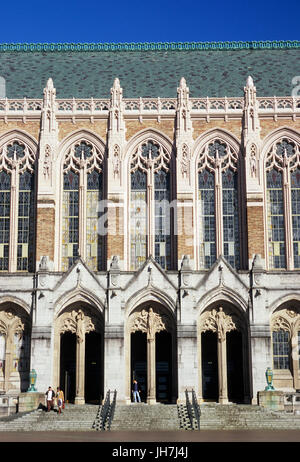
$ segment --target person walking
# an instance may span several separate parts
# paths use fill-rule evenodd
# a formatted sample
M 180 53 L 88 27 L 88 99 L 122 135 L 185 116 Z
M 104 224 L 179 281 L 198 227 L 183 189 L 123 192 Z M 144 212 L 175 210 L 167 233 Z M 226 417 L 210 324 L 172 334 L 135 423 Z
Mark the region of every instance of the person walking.
M 51 386 L 49 386 L 48 389 L 45 394 L 46 395 L 47 407 L 47 412 L 50 412 L 51 409 L 53 409 L 54 403 L 53 401 L 55 397 L 55 395 L 54 391 L 53 391 Z
M 64 400 L 64 394 L 60 387 L 57 387 L 57 391 L 56 396 L 58 408 L 58 414 L 61 414 L 62 412 L 62 408 Z
M 140 393 L 139 395 L 140 391 L 138 386 L 138 382 L 135 380 L 133 380 L 133 388 L 132 392 L 133 394 L 134 402 L 141 402 Z

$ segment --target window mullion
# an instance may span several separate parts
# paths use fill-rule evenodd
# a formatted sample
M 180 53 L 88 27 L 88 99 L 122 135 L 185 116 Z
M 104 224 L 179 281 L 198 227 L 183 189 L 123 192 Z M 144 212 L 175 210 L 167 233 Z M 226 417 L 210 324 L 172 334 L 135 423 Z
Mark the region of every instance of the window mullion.
M 215 204 L 216 224 L 215 222 L 216 228 L 216 258 L 219 258 L 222 253 L 223 255 L 223 231 L 222 208 L 222 180 L 221 163 L 218 163 L 215 173 Z
M 154 259 L 155 253 L 155 249 L 154 245 L 155 237 L 155 230 L 154 207 L 155 206 L 154 199 L 154 177 L 153 164 L 151 163 L 150 167 L 147 173 L 147 257 L 152 255 Z
M 86 258 L 86 225 L 85 227 L 86 221 L 86 201 L 87 179 L 86 167 L 85 165 L 80 169 L 79 184 L 79 254 L 85 262 Z
M 286 254 L 286 264 L 288 270 L 294 270 L 293 247 L 292 224 L 291 214 L 292 216 L 291 205 L 291 197 L 289 176 L 289 170 L 287 165 L 283 171 L 283 190 L 284 210 L 285 232 Z
M 17 268 L 17 244 L 18 222 L 18 209 L 19 187 L 19 169 L 17 163 L 15 167 L 12 171 L 11 178 L 11 196 L 10 211 L 11 215 L 10 226 L 10 231 L 9 254 L 9 272 L 16 272 Z

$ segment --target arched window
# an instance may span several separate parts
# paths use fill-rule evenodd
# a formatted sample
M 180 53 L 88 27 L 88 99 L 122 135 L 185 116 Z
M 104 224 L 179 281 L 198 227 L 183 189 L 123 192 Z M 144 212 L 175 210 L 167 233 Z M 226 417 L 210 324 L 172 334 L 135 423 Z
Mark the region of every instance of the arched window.
M 276 380 L 280 380 L 280 387 L 289 387 L 293 386 L 296 390 L 299 388 L 300 336 L 300 318 L 299 303 L 295 302 L 294 306 L 283 308 L 273 314 L 271 321 L 272 343 L 274 378 Z
M 170 269 L 171 265 L 171 235 L 170 202 L 171 200 L 170 155 L 162 145 L 152 140 L 149 140 L 139 145 L 132 157 L 130 167 L 131 182 L 130 201 L 130 267 L 133 271 L 139 268 L 149 255 L 153 255 L 156 261 L 165 269 Z
M 65 158 L 63 173 L 62 223 L 62 270 L 66 271 L 80 255 L 92 271 L 97 271 L 105 269 L 104 254 L 104 235 L 100 231 L 98 224 L 101 212 L 101 206 L 100 201 L 104 200 L 103 170 L 102 166 L 103 162 L 103 155 L 97 147 L 89 141 L 82 140 L 71 146 Z
M 269 269 L 279 269 L 286 268 L 290 270 L 300 268 L 300 156 L 299 145 L 294 141 L 287 137 L 283 137 L 275 142 L 271 147 L 266 158 L 266 198 L 267 220 L 268 254 L 268 265 Z
M 239 217 L 238 190 L 238 178 L 237 171 L 238 155 L 228 143 L 220 138 L 218 138 L 206 144 L 199 156 L 198 165 L 198 199 L 197 204 L 198 212 L 199 260 L 200 268 L 206 269 L 211 267 L 215 260 L 222 254 L 234 269 L 240 267 Z
M 22 141 L 18 140 L 14 140 L 4 144 L 1 149 L 0 156 L 1 161 L 0 166 L 0 271 L 34 271 L 34 266 L 35 204 L 35 197 L 34 193 L 35 185 L 34 169 L 35 159 L 35 155 L 30 147 Z

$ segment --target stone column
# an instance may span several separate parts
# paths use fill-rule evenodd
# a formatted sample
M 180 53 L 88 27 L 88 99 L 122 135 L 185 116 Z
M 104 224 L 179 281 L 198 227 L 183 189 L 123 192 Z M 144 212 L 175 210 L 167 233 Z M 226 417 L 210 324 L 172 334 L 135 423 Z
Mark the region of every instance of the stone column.
M 228 404 L 228 393 L 227 378 L 227 374 L 226 341 L 226 332 L 225 335 L 221 337 L 220 335 L 218 338 L 218 368 L 219 390 L 219 404 Z
M 144 310 L 136 313 L 131 322 L 131 327 L 129 330 L 129 334 L 137 331 L 141 331 L 147 333 L 147 404 L 156 404 L 156 354 L 155 350 L 156 346 L 156 341 L 155 337 L 156 333 L 166 329 L 166 319 L 163 320 L 161 315 L 157 313 L 150 307 L 149 310 Z
M 147 338 L 147 395 L 147 404 L 156 404 L 156 353 L 155 348 L 156 350 L 156 345 L 155 334 L 153 338 Z
M 228 404 L 228 394 L 227 371 L 226 339 L 226 333 L 237 328 L 230 315 L 225 314 L 221 306 L 218 311 L 214 309 L 210 312 L 206 313 L 204 318 L 200 329 L 200 333 L 205 331 L 210 330 L 217 333 L 218 339 L 218 368 L 219 390 L 219 404 Z M 202 392 L 200 390 L 199 394 Z
M 77 326 L 76 335 L 77 339 L 76 348 L 76 389 L 75 404 L 85 404 L 85 399 L 84 397 L 85 391 L 84 387 L 85 383 L 85 340 L 84 317 L 84 313 L 80 310 L 76 318 L 77 322 Z

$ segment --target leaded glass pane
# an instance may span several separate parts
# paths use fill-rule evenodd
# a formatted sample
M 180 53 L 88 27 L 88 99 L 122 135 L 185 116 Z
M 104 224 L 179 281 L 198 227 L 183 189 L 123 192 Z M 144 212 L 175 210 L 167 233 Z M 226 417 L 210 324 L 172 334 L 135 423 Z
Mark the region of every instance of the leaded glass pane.
M 79 145 L 75 146 L 75 153 L 74 151 L 75 157 L 86 160 L 87 159 L 91 157 L 93 155 L 92 146 L 85 142 L 81 142 Z
M 300 170 L 299 168 L 291 173 L 291 198 L 292 220 L 293 246 L 294 256 L 294 268 L 300 268 Z
M 9 263 L 9 248 L 10 226 L 10 199 L 11 177 L 8 173 L 2 171 L 0 174 L 0 271 L 7 271 Z
M 225 144 L 218 140 L 215 141 L 215 142 L 209 145 L 208 150 L 210 156 L 216 158 L 218 154 L 219 157 L 224 157 L 227 153 L 227 149 L 226 144 Z
M 131 173 L 131 185 L 130 208 L 130 243 L 131 265 L 131 269 L 134 270 L 138 269 L 146 259 L 147 251 L 147 175 L 138 169 Z
M 7 146 L 7 156 L 8 158 L 12 158 L 17 160 L 23 158 L 25 155 L 25 146 L 17 142 L 15 142 L 11 145 Z
M 272 168 L 267 174 L 267 217 L 269 264 L 270 268 L 285 268 L 286 263 L 285 254 L 285 238 L 284 215 L 282 180 L 282 173 Z
M 222 173 L 222 193 L 223 201 L 222 199 L 223 215 L 223 236 L 224 256 L 233 268 L 239 268 L 240 264 L 239 239 L 239 224 L 238 203 L 237 174 L 230 169 L 228 169 Z
M 99 202 L 103 199 L 102 173 L 98 173 L 96 170 L 87 175 L 87 189 L 86 212 L 86 260 L 87 264 L 91 270 L 95 271 L 104 269 L 104 255 L 103 251 L 104 241 L 104 236 L 100 229 L 98 229 L 98 223 L 100 218 L 100 214 L 99 210 L 101 209 Z
M 154 189 L 155 211 L 155 260 L 165 269 L 169 269 L 171 262 L 171 241 L 170 218 L 170 180 L 169 173 L 162 170 L 160 170 L 154 174 Z
M 214 173 L 208 171 L 208 170 L 204 170 L 198 174 L 198 200 L 199 222 L 199 238 L 200 268 L 210 268 L 216 259 L 216 252 L 215 207 L 215 182 Z
M 290 365 L 290 348 L 289 333 L 286 331 L 281 330 L 273 332 L 272 336 L 273 344 L 273 365 L 274 369 L 289 369 Z
M 153 159 L 159 156 L 159 146 L 150 141 L 151 142 L 148 142 L 142 146 L 142 156 L 148 159 L 151 158 Z
M 33 271 L 33 260 L 34 238 L 34 175 L 27 171 L 19 175 L 19 190 L 18 213 L 18 229 L 17 252 L 17 271 Z
M 69 268 L 78 257 L 79 241 L 79 176 L 73 172 L 71 171 L 64 174 L 63 208 L 62 237 L 62 270 L 65 271 Z

